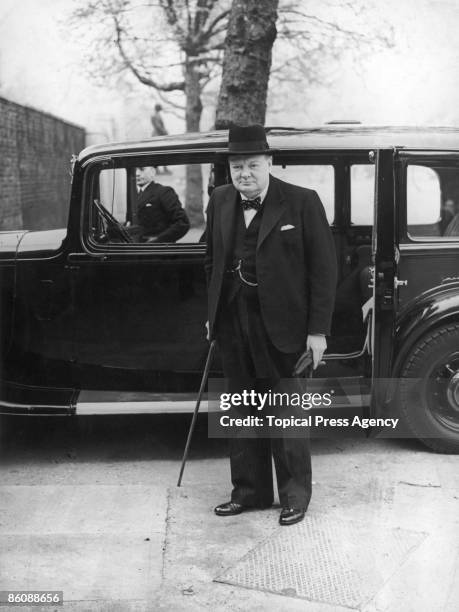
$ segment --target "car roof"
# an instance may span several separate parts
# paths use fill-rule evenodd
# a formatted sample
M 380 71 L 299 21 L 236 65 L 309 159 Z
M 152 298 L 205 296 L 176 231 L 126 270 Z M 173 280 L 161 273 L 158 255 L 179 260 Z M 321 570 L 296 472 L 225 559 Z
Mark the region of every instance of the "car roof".
M 266 128 L 271 148 L 285 151 L 308 150 L 343 150 L 358 151 L 376 149 L 398 148 L 420 150 L 459 150 L 459 127 L 374 126 L 333 124 L 323 126 L 303 128 L 271 127 Z M 213 151 L 221 153 L 226 151 L 228 136 L 228 130 L 214 131 L 155 137 L 143 140 L 108 143 L 86 147 L 79 155 L 78 160 L 83 163 L 93 157 L 116 154 L 130 154 L 130 155 L 170 151 Z

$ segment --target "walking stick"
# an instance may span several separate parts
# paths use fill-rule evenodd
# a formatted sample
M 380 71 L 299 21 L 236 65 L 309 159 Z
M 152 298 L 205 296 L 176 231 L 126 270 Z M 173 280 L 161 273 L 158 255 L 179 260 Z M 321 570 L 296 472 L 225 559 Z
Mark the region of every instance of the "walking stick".
M 202 396 L 207 380 L 210 368 L 213 353 L 215 345 L 215 340 L 212 340 L 209 349 L 198 395 L 186 443 L 182 460 L 180 472 L 177 484 L 177 487 L 180 487 L 184 470 L 188 455 L 192 437 L 201 401 Z

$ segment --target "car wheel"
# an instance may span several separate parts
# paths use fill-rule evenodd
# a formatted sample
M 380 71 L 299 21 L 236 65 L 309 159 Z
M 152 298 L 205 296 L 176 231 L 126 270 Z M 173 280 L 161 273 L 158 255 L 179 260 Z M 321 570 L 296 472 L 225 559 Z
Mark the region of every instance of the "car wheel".
M 399 387 L 399 395 L 401 415 L 410 431 L 427 446 L 437 452 L 459 454 L 459 324 L 450 324 L 435 329 L 424 336 L 415 344 L 402 369 Z

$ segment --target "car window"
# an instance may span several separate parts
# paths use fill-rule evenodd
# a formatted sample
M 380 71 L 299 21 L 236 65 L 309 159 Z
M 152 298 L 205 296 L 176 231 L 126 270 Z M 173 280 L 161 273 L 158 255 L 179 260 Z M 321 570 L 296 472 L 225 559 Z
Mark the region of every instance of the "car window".
M 274 165 L 271 172 L 273 176 L 290 183 L 303 187 L 315 190 L 318 194 L 324 206 L 327 218 L 330 224 L 334 221 L 334 202 L 335 180 L 334 169 L 332 165 Z
M 450 240 L 459 238 L 459 169 L 455 167 L 410 164 L 407 168 L 406 183 L 407 218 L 407 229 L 409 237 L 415 240 Z
M 97 243 L 120 244 L 196 243 L 201 240 L 205 225 L 205 209 L 208 200 L 207 187 L 211 168 L 210 164 L 176 164 L 164 166 L 113 167 L 101 169 L 93 183 L 91 196 L 90 223 L 92 239 Z
M 375 183 L 375 166 L 371 164 L 353 164 L 351 167 L 351 223 L 357 225 L 374 225 L 374 205 Z
M 99 185 L 100 201 L 110 212 L 117 220 L 124 223 L 126 221 L 127 199 L 127 173 L 125 168 L 112 169 L 102 170 L 99 175 Z

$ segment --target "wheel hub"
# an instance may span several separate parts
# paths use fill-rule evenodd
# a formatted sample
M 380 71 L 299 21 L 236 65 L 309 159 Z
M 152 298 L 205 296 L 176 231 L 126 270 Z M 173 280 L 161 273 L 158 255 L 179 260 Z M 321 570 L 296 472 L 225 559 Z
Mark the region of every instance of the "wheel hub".
M 446 395 L 448 402 L 449 406 L 455 411 L 459 412 L 459 371 L 455 371 L 457 372 L 450 378 L 446 391 Z

